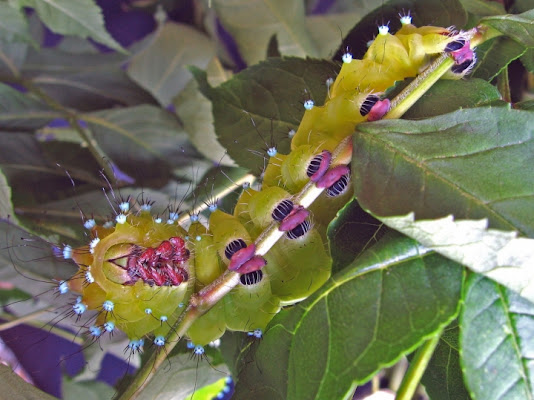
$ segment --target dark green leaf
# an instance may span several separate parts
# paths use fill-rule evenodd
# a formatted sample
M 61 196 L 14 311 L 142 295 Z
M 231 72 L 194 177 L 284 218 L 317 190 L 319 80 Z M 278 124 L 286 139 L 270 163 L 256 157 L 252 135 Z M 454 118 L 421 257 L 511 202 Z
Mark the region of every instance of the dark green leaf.
M 13 215 L 13 208 L 11 200 L 11 189 L 8 183 L 6 178 L 1 169 L 0 170 L 0 218 L 6 218 L 11 215 Z
M 27 22 L 25 17 L 21 11 L 4 2 L 0 4 L 0 43 L 20 41 L 36 45 L 30 34 Z
M 47 106 L 29 95 L 16 90 L 9 86 L 0 83 L 0 129 L 16 130 L 20 129 L 31 130 L 41 127 L 53 119 L 61 116 L 59 112 L 53 111 Z
M 72 276 L 76 272 L 77 268 L 73 262 L 72 263 L 59 258 L 54 252 L 53 246 L 48 242 L 36 236 L 31 234 L 26 230 L 12 224 L 12 221 L 4 220 L 0 220 L 0 233 L 2 242 L 2 248 L 0 248 L 0 269 L 2 273 L 2 279 L 10 281 L 19 287 L 18 283 L 22 282 L 24 291 L 33 295 L 40 295 L 45 291 L 51 289 L 51 285 L 46 282 L 32 281 L 28 278 L 29 272 L 34 276 L 49 280 L 56 279 L 66 279 Z
M 492 16 L 484 18 L 481 23 L 488 25 L 521 44 L 527 47 L 534 47 L 534 9 L 520 14 L 512 14 L 497 16 Z
M 46 76 L 63 77 L 74 74 L 81 75 L 99 71 L 114 70 L 119 68 L 126 60 L 125 55 L 114 53 L 78 53 L 68 52 L 52 48 L 43 48 L 38 51 L 30 49 L 23 67 L 22 71 L 25 77 L 33 77 Z
M 167 358 L 168 366 L 165 368 L 160 368 L 138 398 L 141 400 L 156 399 L 166 400 L 177 399 L 186 399 L 197 390 L 227 376 L 227 371 L 225 365 L 211 365 L 207 360 L 192 358 L 190 354 L 181 354 Z
M 245 365 L 238 377 L 235 399 L 344 399 L 354 388 L 355 384 L 365 382 L 382 367 L 393 363 L 447 323 L 456 315 L 463 278 L 463 269 L 457 264 L 419 246 L 415 241 L 395 234 L 387 236 L 350 266 L 336 275 L 317 292 L 304 302 L 280 312 L 270 324 L 263 340 L 253 350 L 254 364 Z
M 532 385 L 534 373 L 534 365 L 532 361 L 532 353 L 534 341 L 534 305 L 514 293 L 479 275 L 471 275 L 466 285 L 464 305 L 461 317 L 461 353 L 466 383 L 474 399 L 494 400 L 509 399 L 534 399 L 534 391 Z
M 368 14 L 355 26 L 344 39 L 341 45 L 337 51 L 334 59 L 340 60 L 347 47 L 351 48 L 354 58 L 361 59 L 367 50 L 367 42 L 375 37 L 377 33 L 377 23 L 384 23 L 391 20 L 390 31 L 394 33 L 400 28 L 399 15 L 410 9 L 413 19 L 413 23 L 418 26 L 425 25 L 431 25 L 447 27 L 453 25 L 459 28 L 463 27 L 467 21 L 467 14 L 463 8 L 459 0 L 392 0 L 384 4 L 380 4 L 376 3 L 376 10 Z
M 521 56 L 521 61 L 524 66 L 529 72 L 534 73 L 534 49 L 529 49 Z
M 86 38 L 90 38 L 115 50 L 125 52 L 125 51 L 109 34 L 105 29 L 104 25 L 104 21 L 101 10 L 93 0 L 18 0 L 19 7 L 29 7 L 34 8 L 42 20 L 53 32 L 66 35 L 74 35 Z
M 333 0 L 328 3 L 329 6 L 328 11 L 332 13 L 360 13 L 364 15 L 368 13 L 377 7 L 376 1 L 362 0 Z M 317 5 L 321 6 L 322 5 L 320 0 L 306 0 L 307 9 L 307 13 L 310 14 L 314 11 Z
M 534 123 L 534 116 L 531 112 L 487 107 L 463 110 L 422 121 L 383 121 L 358 125 L 354 141 L 353 176 L 355 184 L 355 194 L 363 208 L 381 216 L 405 215 L 413 211 L 418 219 L 432 219 L 452 214 L 458 219 L 488 218 L 492 227 L 508 230 L 517 230 L 528 236 L 534 236 L 534 178 L 525 166 L 531 164 L 534 151 L 534 142 L 531 128 Z
M 3 306 L 15 302 L 27 300 L 31 298 L 31 296 L 25 292 L 21 290 L 16 288 L 12 289 L 8 289 L 2 288 L 0 291 L 0 305 Z
M 109 399 L 113 398 L 115 391 L 112 387 L 102 382 L 94 381 L 77 381 L 66 379 L 64 379 L 62 386 L 63 398 L 67 400 L 71 399 L 71 400 L 83 398 L 85 400 L 92 400 Z
M 319 53 L 318 57 L 330 59 L 340 44 L 344 35 L 348 33 L 355 24 L 365 16 L 367 9 L 364 5 L 350 12 L 335 14 L 312 15 L 306 16 L 306 25 L 310 35 L 314 41 Z
M 365 211 L 359 206 L 358 202 L 354 199 L 339 211 L 339 216 L 332 221 L 328 228 L 327 234 L 330 244 L 330 250 L 333 260 L 333 265 L 332 269 L 334 273 L 346 267 L 362 252 L 373 245 L 387 232 L 388 228 Z
M 170 167 L 189 166 L 192 160 L 198 156 L 194 149 L 187 143 L 187 137 L 179 123 L 171 113 L 154 106 L 145 105 L 120 109 L 115 109 L 92 113 L 84 116 L 97 141 L 107 155 L 123 170 L 130 175 L 137 177 L 140 182 L 152 186 L 165 183 L 169 177 Z
M 521 109 L 521 110 L 534 111 L 534 100 L 527 100 L 522 102 L 516 103 L 514 104 L 514 108 Z
M 199 91 L 197 83 L 193 78 L 173 101 L 178 116 L 183 124 L 186 131 L 191 142 L 199 152 L 211 161 L 224 165 L 231 166 L 235 166 L 235 164 L 228 155 L 225 148 L 218 142 L 214 126 L 212 108 L 211 102 Z M 218 59 L 214 59 L 208 66 L 207 71 L 208 79 L 211 84 L 219 84 L 227 80 L 231 77 L 231 73 L 225 70 Z
M 15 206 L 26 205 L 33 205 L 59 198 L 68 191 L 72 194 L 72 185 L 63 168 L 58 166 L 57 163 L 62 163 L 64 158 L 68 159 L 73 154 L 81 154 L 88 149 L 81 149 L 79 145 L 70 142 L 69 152 L 59 159 L 47 158 L 47 148 L 51 150 L 55 143 L 39 142 L 35 135 L 19 132 L 0 132 L 0 166 L 5 174 L 12 189 L 12 199 Z M 92 172 L 85 163 L 81 165 L 75 163 L 88 158 L 83 158 L 79 160 L 74 159 L 75 164 L 69 165 L 64 165 L 75 180 L 85 182 L 99 181 L 95 177 L 99 169 L 98 167 Z
M 11 368 L 0 363 L 0 384 L 2 387 L 2 396 L 12 400 L 56 400 L 56 398 L 45 393 L 25 381 L 11 370 Z
M 266 57 L 280 57 L 282 56 L 279 50 L 278 40 L 277 39 L 276 35 L 273 35 L 269 41 L 267 49 L 267 52 Z
M 505 37 L 498 37 L 485 43 L 484 43 L 476 48 L 477 59 L 477 63 L 472 74 L 473 77 L 483 79 L 489 81 L 496 77 L 498 74 L 514 60 L 520 57 L 526 52 L 526 48 L 521 44 Z
M 534 9 L 534 1 L 532 0 L 515 0 L 510 10 L 513 13 L 522 13 L 532 9 Z
M 146 103 L 155 103 L 153 97 L 133 82 L 121 68 L 121 64 L 125 61 L 124 56 L 117 54 L 82 54 L 68 53 L 55 49 L 44 49 L 39 52 L 30 52 L 22 68 L 23 76 L 32 78 L 32 81 L 49 95 L 67 107 L 87 111 L 107 108 L 117 105 L 134 105 Z
M 431 117 L 448 113 L 461 108 L 472 108 L 484 105 L 500 99 L 500 95 L 497 89 L 487 82 L 479 79 L 470 79 L 468 80 L 440 80 L 433 85 L 421 98 L 421 99 L 404 114 L 403 118 L 410 119 L 418 119 Z
M 29 46 L 25 43 L 16 42 L 14 43 L 8 43 L 0 45 L 0 73 L 8 77 L 19 77 L 19 68 L 23 63 Z
M 329 61 L 292 58 L 273 58 L 247 69 L 215 88 L 208 85 L 205 72 L 195 69 L 191 69 L 202 92 L 212 101 L 215 129 L 220 142 L 227 150 L 229 155 L 239 166 L 250 169 L 254 172 L 262 171 L 265 165 L 266 150 L 273 142 L 280 153 L 288 154 L 290 146 L 287 133 L 292 129 L 296 129 L 305 111 L 302 104 L 307 94 L 318 105 L 322 105 L 326 96 L 326 79 L 335 75 L 339 67 Z
M 466 11 L 480 17 L 482 16 L 501 15 L 507 13 L 503 5 L 498 2 L 494 1 L 480 0 L 459 0 Z
M 445 329 L 423 376 L 421 381 L 424 386 L 431 400 L 469 400 L 470 397 L 464 385 L 462 372 L 460 364 L 459 347 L 459 329 L 457 321 L 455 321 Z
M 283 55 L 305 57 L 305 56 L 318 57 L 318 52 L 306 28 L 304 2 L 300 1 L 252 0 L 240 0 L 229 2 L 222 0 L 214 0 L 213 4 L 217 14 L 224 26 L 230 33 L 237 43 L 240 52 L 247 64 L 252 65 L 264 59 L 269 41 L 273 34 L 277 36 L 280 50 Z
M 164 25 L 156 32 L 154 40 L 144 49 L 133 57 L 127 69 L 128 76 L 141 86 L 154 95 L 163 106 L 168 106 L 176 95 L 184 88 L 191 78 L 190 72 L 185 67 L 189 65 L 194 65 L 204 69 L 215 54 L 214 46 L 207 37 L 188 26 L 169 22 Z

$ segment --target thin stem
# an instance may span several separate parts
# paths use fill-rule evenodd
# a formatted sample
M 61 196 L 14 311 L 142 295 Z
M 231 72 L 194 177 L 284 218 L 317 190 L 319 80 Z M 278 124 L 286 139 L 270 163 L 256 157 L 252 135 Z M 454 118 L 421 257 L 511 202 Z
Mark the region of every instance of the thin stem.
M 508 67 L 505 67 L 498 76 L 497 79 L 497 87 L 504 101 L 511 103 L 511 93 L 509 81 Z
M 411 400 L 415 393 L 419 384 L 420 380 L 424 373 L 439 341 L 441 336 L 442 330 L 441 330 L 429 339 L 419 348 L 406 373 L 396 396 L 396 400 Z
M 49 307 L 17 318 L 7 314 L 1 314 L 0 318 L 9 322 L 0 323 L 0 331 L 6 330 L 22 324 L 32 326 L 43 330 L 43 323 L 35 319 L 41 315 L 53 311 L 53 309 Z M 47 331 L 50 333 L 68 340 L 79 345 L 83 344 L 85 340 L 83 338 L 68 331 L 52 325 Z
M 88 129 L 83 129 L 79 123 L 79 117 L 75 112 L 59 103 L 31 81 L 26 79 L 20 78 L 18 83 L 25 87 L 30 92 L 37 96 L 49 106 L 62 114 L 69 124 L 79 135 L 86 144 L 87 142 L 87 148 L 100 166 L 109 180 L 113 183 L 116 181 L 114 172 L 112 166 L 105 160 L 108 158 L 102 149 L 98 145 L 98 144 Z
M 119 398 L 119 400 L 135 399 L 146 386 L 159 367 L 178 342 L 185 334 L 194 321 L 210 309 L 239 283 L 239 274 L 235 272 L 226 270 L 218 279 L 198 293 L 192 295 L 188 307 L 174 325 L 166 341 L 165 351 L 156 352 L 151 357 L 141 368 L 128 388 Z M 453 62 L 447 54 L 437 58 L 434 63 L 408 86 L 403 92 L 392 101 L 392 108 L 385 118 L 399 118 L 452 66 Z M 284 234 L 278 230 L 278 223 L 273 221 L 258 237 L 255 242 L 257 255 L 265 255 Z M 295 204 L 299 204 L 307 208 L 317 199 L 324 189 L 317 188 L 313 182 L 308 182 L 301 191 L 294 199 Z M 338 145 L 333 154 L 333 164 L 339 163 L 339 159 L 352 149 L 352 137 L 348 136 Z M 431 355 L 439 338 L 438 334 L 436 339 L 431 339 L 429 343 L 434 343 L 431 349 L 427 343 L 424 347 Z M 422 368 L 421 375 L 426 366 L 423 359 L 419 364 Z M 482 42 L 481 35 L 477 36 L 477 45 Z M 479 31 L 473 30 L 471 35 Z
M 17 318 L 11 319 L 7 322 L 0 324 L 0 332 L 12 328 L 29 321 L 33 321 L 36 318 L 42 315 L 53 311 L 53 309 L 49 307 L 33 312 Z
M 241 186 L 247 182 L 251 184 L 255 181 L 256 177 L 251 174 L 246 174 L 234 182 L 236 186 Z M 216 198 L 223 198 L 235 190 L 235 187 L 230 186 L 220 191 L 213 196 Z M 198 214 L 207 209 L 210 204 L 202 203 L 194 208 L 194 209 L 190 211 L 190 215 Z M 180 224 L 185 223 L 189 219 L 189 215 L 185 214 L 178 219 L 177 223 Z
M 450 69 L 454 62 L 448 54 L 442 54 L 422 73 L 407 86 L 391 103 L 392 108 L 384 117 L 384 119 L 398 119 L 424 94 Z
M 192 295 L 188 306 L 171 330 L 170 334 L 167 338 L 165 351 L 154 352 L 148 361 L 143 365 L 126 391 L 120 396 L 118 400 L 134 399 L 140 394 L 142 390 L 148 383 L 159 367 L 178 342 L 185 334 L 194 321 L 210 309 L 239 283 L 240 274 L 227 270 L 216 280 L 211 284 L 197 293 Z M 273 221 L 270 225 L 255 241 L 257 255 L 265 255 L 285 233 L 278 230 L 279 223 Z M 314 183 L 309 182 L 294 199 L 295 203 L 307 207 L 325 190 L 317 188 Z M 352 138 L 348 137 L 341 142 L 333 153 L 334 164 L 339 156 L 346 153 L 352 146 Z
M 210 290 L 219 294 L 212 298 L 213 303 L 206 302 L 197 300 L 195 303 L 195 298 L 199 298 L 202 292 L 193 295 L 187 308 L 177 322 L 166 339 L 165 351 L 154 352 L 139 370 L 131 383 L 126 390 L 118 399 L 121 400 L 135 399 L 147 385 L 165 360 L 167 356 L 177 344 L 194 322 L 198 318 L 214 306 L 217 301 L 225 295 L 239 283 L 239 274 L 228 270 L 216 280 L 202 291 Z

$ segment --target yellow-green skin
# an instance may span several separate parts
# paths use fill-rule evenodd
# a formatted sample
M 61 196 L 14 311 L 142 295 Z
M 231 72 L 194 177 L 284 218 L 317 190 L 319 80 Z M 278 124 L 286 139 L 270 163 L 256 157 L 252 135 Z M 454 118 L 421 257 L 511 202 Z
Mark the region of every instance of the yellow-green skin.
M 68 283 L 71 289 L 81 294 L 81 302 L 91 310 L 99 310 L 96 325 L 102 325 L 108 321 L 114 322 L 117 328 L 125 332 L 129 338 L 137 340 L 155 331 L 165 335 L 169 328 L 169 324 L 163 324 L 158 320 L 162 316 L 167 316 L 170 321 L 176 318 L 175 312 L 182 311 L 177 307 L 184 299 L 190 287 L 187 283 L 171 287 L 150 286 L 139 280 L 133 285 L 124 285 L 130 278 L 125 270 L 107 261 L 130 254 L 132 245 L 143 247 L 157 247 L 162 241 L 174 236 L 185 236 L 185 231 L 180 226 L 161 223 L 157 225 L 150 213 L 144 212 L 139 215 L 129 215 L 125 223 L 119 224 L 113 229 L 94 228 L 94 232 L 100 239 L 91 255 L 87 248 L 74 251 L 73 259 L 80 265 L 80 273 Z M 102 311 L 102 305 L 107 299 L 115 304 L 112 312 Z M 85 271 L 90 271 L 96 282 L 89 284 L 84 281 Z M 189 282 L 194 282 L 194 269 L 187 268 L 190 277 Z M 145 312 L 148 307 L 152 310 L 151 316 Z
M 148 212 L 128 216 L 127 222 L 110 229 L 96 227 L 93 231 L 101 240 L 95 247 L 93 255 L 82 249 L 75 252 L 81 275 L 89 268 L 96 282 L 83 287 L 81 278 L 72 280 L 70 286 L 81 294 L 83 303 L 93 310 L 100 310 L 105 300 L 112 300 L 116 305 L 113 313 L 99 312 L 97 325 L 111 320 L 132 339 L 139 339 L 152 334 L 166 334 L 169 329 L 168 324 L 162 324 L 155 317 L 166 315 L 174 322 L 184 308 L 179 306 L 194 291 L 198 291 L 212 282 L 226 270 L 229 262 L 224 253 L 226 247 L 232 240 L 243 239 L 249 246 L 272 221 L 271 213 L 279 202 L 299 192 L 308 181 L 306 169 L 313 157 L 325 150 L 332 152 L 341 140 L 352 134 L 355 125 L 368 119 L 360 114 L 360 108 L 369 94 L 380 94 L 400 80 L 417 75 L 428 62 L 431 56 L 443 52 L 446 45 L 454 39 L 447 29 L 436 27 L 417 27 L 405 23 L 395 36 L 381 31 L 369 48 L 363 59 L 344 63 L 339 74 L 330 89 L 328 99 L 323 106 L 307 110 L 292 141 L 290 154 L 272 156 L 265 172 L 261 191 L 245 188 L 232 215 L 219 211 L 212 212 L 209 222 L 209 228 L 197 222 L 191 224 L 188 232 L 176 224 L 157 224 Z M 351 197 L 350 187 L 344 195 L 331 199 L 323 193 L 311 208 L 313 228 L 303 236 L 293 241 L 284 236 L 266 255 L 267 265 L 262 269 L 263 279 L 259 284 L 247 286 L 240 284 L 210 310 L 196 321 L 188 331 L 188 335 L 195 344 L 203 345 L 221 336 L 226 330 L 251 331 L 255 329 L 264 329 L 282 305 L 291 304 L 306 298 L 329 278 L 332 264 L 326 244 L 326 226 L 336 213 Z M 139 280 L 132 286 L 122 285 L 128 278 L 122 269 L 105 260 L 127 253 L 132 244 L 143 247 L 154 247 L 173 236 L 188 238 L 187 246 L 191 253 L 188 263 L 189 281 L 176 287 L 151 287 Z M 145 308 L 152 308 L 152 315 L 146 315 Z

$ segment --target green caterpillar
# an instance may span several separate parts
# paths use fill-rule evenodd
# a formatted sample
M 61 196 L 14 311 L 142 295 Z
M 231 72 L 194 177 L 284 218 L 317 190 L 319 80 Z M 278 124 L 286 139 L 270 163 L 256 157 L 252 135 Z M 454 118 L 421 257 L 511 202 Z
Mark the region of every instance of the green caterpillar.
M 65 248 L 64 255 L 72 258 L 79 266 L 78 273 L 62 286 L 80 294 L 70 311 L 80 317 L 89 309 L 99 312 L 89 331 L 94 337 L 119 329 L 125 332 L 131 341 L 129 347 L 131 351 L 140 350 L 146 337 L 153 337 L 155 346 L 163 346 L 167 334 L 184 309 L 190 296 L 208 286 L 228 269 L 240 273 L 240 284 L 205 314 L 196 320 L 186 334 L 195 345 L 204 345 L 222 336 L 226 330 L 251 331 L 264 329 L 281 307 L 305 299 L 329 278 L 332 263 L 325 240 L 327 224 L 351 196 L 349 163 L 351 158 L 350 152 L 333 156 L 334 150 L 342 140 L 350 136 L 358 122 L 381 119 L 389 108 L 389 100 L 381 98 L 382 94 L 397 81 L 416 76 L 435 56 L 445 52 L 451 53 L 456 61 L 452 77 L 462 77 L 476 61 L 466 37 L 454 30 L 429 26 L 415 28 L 408 16 L 403 16 L 401 29 L 393 36 L 384 25 L 363 58 L 355 61 L 348 52 L 343 57 L 343 65 L 335 81 L 331 86 L 324 106 L 316 107 L 310 102 L 305 102 L 306 112 L 292 141 L 290 155 L 272 154 L 265 172 L 261 190 L 244 188 L 232 215 L 210 207 L 209 228 L 198 221 L 198 216 L 193 216 L 188 230 L 177 224 L 178 214 L 170 212 L 168 222 L 151 215 L 149 204 L 142 204 L 140 213 L 132 212 L 128 201 L 121 203 L 114 227 L 99 226 L 92 219 L 85 222 L 93 237 L 89 246 L 77 249 Z M 275 220 L 284 235 L 265 256 L 257 256 L 254 241 Z M 324 191 L 309 210 L 295 202 L 295 196 L 310 181 Z

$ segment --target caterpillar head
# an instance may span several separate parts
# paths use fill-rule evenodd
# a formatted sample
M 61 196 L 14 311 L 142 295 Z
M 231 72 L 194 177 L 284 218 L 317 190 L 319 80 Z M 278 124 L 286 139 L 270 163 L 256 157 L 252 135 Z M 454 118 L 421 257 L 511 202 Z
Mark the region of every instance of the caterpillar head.
M 96 226 L 92 228 L 93 239 L 85 253 L 77 250 L 73 254 L 73 258 L 80 266 L 79 273 L 68 283 L 72 290 L 81 294 L 72 307 L 73 312 L 81 317 L 88 310 L 94 310 L 98 312 L 96 327 L 104 329 L 114 326 L 125 332 L 131 338 L 139 339 L 162 326 L 160 318 L 167 320 L 176 314 L 178 305 L 183 301 L 189 289 L 191 271 L 189 263 L 189 252 L 182 238 L 185 232 L 177 225 L 157 224 L 149 213 L 142 213 L 138 215 L 128 214 L 123 223 L 119 223 L 113 228 L 104 228 Z M 147 307 L 151 312 L 147 313 Z

